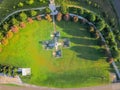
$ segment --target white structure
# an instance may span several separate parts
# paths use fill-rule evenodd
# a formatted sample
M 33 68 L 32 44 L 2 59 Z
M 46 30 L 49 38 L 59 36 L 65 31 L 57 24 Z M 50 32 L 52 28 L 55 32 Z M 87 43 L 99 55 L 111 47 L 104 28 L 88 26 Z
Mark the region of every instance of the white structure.
M 31 68 L 20 68 L 19 67 L 18 72 L 20 72 L 22 73 L 22 77 L 23 76 L 31 75 Z

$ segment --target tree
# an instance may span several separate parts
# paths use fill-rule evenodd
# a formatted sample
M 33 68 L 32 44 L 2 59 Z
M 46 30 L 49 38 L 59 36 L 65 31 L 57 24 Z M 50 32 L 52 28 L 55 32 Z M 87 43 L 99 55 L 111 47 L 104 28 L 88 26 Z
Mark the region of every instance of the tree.
M 65 6 L 64 2 L 61 6 L 61 12 L 64 14 L 68 13 L 68 8 L 66 4 Z
M 57 21 L 61 21 L 62 17 L 62 13 L 60 12 L 59 12 L 56 17 Z
M 74 16 L 73 19 L 74 22 L 78 22 L 79 18 L 78 20 L 78 16 Z
M 11 30 L 7 32 L 6 37 L 7 38 L 9 39 L 13 37 L 13 32 Z
M 4 26 L 3 24 L 3 28 L 6 32 L 9 28 L 9 24 L 5 22 Z
M 45 8 L 45 13 L 48 14 L 52 13 L 51 12 L 50 8 L 48 7 Z
M 30 13 L 32 17 L 37 15 L 37 11 L 33 10 L 31 10 Z
M 104 21 L 102 20 L 101 20 L 97 23 L 96 27 L 97 25 L 97 27 L 100 31 L 104 29 L 106 25 Z
M 81 8 L 79 8 L 78 11 L 79 15 L 83 15 L 84 14 L 84 10 Z
M 15 26 L 15 25 L 11 27 L 11 31 L 15 33 L 18 33 L 19 31 L 19 30 L 18 26 Z
M 31 18 L 29 18 L 27 19 L 29 23 L 32 23 L 33 21 L 33 19 Z
M 51 16 L 49 15 L 51 14 L 46 14 L 45 19 L 46 19 L 51 22 L 52 20 Z
M 69 21 L 70 19 L 70 15 L 68 13 L 64 15 L 64 19 L 65 21 Z
M 18 7 L 23 7 L 25 5 L 21 2 L 19 2 Z
M 13 17 L 11 20 L 12 21 L 12 25 L 16 25 L 20 23 L 19 22 L 16 18 Z
M 96 20 L 96 16 L 92 13 L 90 12 L 88 16 L 89 21 L 94 22 Z
M 8 39 L 4 38 L 3 38 L 1 42 L 1 45 L 2 43 L 5 47 L 8 43 Z
M 34 0 L 26 0 L 26 4 L 30 5 L 34 3 Z
M 20 25 L 21 28 L 25 28 L 26 24 L 23 22 L 21 22 Z
M 42 19 L 40 15 L 39 14 L 36 18 L 38 18 L 36 19 L 40 21 Z
M 23 12 L 21 12 L 19 16 L 20 16 L 21 21 L 25 21 L 27 19 L 27 15 Z

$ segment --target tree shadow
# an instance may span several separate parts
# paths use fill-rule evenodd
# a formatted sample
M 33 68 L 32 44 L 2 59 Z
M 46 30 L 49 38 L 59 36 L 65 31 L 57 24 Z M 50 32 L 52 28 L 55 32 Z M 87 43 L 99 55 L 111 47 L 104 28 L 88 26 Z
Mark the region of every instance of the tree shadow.
M 102 59 L 104 56 L 103 52 L 102 54 L 102 49 L 97 49 L 92 47 L 86 46 L 74 46 L 70 48 L 72 50 L 76 52 L 77 52 L 77 56 L 84 59 L 88 60 L 92 60 L 95 61 L 99 59 Z
M 71 40 L 70 41 L 76 44 L 87 45 L 92 45 L 96 46 L 98 43 L 98 41 L 94 39 L 79 38 L 73 37 L 69 39 Z

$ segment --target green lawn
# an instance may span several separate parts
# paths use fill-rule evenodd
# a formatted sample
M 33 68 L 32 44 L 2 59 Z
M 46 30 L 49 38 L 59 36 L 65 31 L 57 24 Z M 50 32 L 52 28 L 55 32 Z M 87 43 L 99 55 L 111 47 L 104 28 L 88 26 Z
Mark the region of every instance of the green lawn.
M 34 21 L 34 23 L 30 24 L 31 23 L 27 23 L 26 28 L 20 30 L 20 32 L 14 35 L 14 37 L 10 40 L 9 44 L 5 47 L 4 48 L 2 53 L 0 53 L 0 63 L 5 64 L 9 64 L 14 65 L 20 67 L 29 67 L 32 69 L 32 73 L 31 77 L 22 77 L 24 81 L 33 84 L 52 87 L 79 87 L 92 86 L 96 85 L 105 84 L 109 82 L 109 66 L 105 60 L 105 58 L 104 54 L 102 54 L 101 50 L 102 50 L 97 44 L 97 40 L 93 38 L 91 38 L 89 33 L 86 28 L 85 25 L 79 24 L 81 23 L 65 22 L 66 21 L 57 22 L 57 29 L 61 34 L 61 38 L 65 38 L 66 37 L 70 39 L 71 43 L 71 47 L 69 48 L 62 48 L 62 52 L 63 54 L 61 58 L 55 58 L 51 55 L 53 50 L 44 50 L 39 42 L 45 40 L 50 39 L 50 35 L 53 31 L 53 24 L 45 20 L 41 20 L 43 21 Z

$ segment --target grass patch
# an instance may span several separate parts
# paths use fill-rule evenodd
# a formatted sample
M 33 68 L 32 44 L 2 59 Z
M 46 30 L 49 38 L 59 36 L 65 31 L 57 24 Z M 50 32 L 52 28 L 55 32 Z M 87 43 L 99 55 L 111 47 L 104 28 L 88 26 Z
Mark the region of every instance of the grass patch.
M 59 22 L 55 22 L 57 23 L 57 29 L 61 34 L 61 38 L 69 38 L 71 42 L 71 47 L 69 48 L 63 48 L 62 51 L 63 55 L 62 58 L 55 59 L 52 55 L 52 51 L 54 50 L 44 50 L 39 42 L 45 40 L 50 39 L 50 35 L 53 31 L 53 24 L 45 20 L 41 20 L 43 21 L 34 21 L 34 23 L 30 24 L 31 23 L 27 23 L 26 28 L 20 30 L 20 32 L 14 35 L 14 37 L 9 41 L 9 45 L 5 46 L 3 50 L 3 51 L 0 55 L 0 63 L 3 64 L 8 64 L 20 67 L 29 67 L 32 69 L 32 73 L 31 77 L 22 77 L 23 81 L 27 82 L 28 83 L 39 85 L 53 87 L 64 87 L 62 88 L 69 87 L 78 87 L 91 86 L 109 83 L 109 65 L 105 60 L 105 55 L 100 51 L 102 50 L 97 44 L 97 40 L 93 38 L 91 38 L 86 26 L 82 24 L 78 23 L 68 22 L 63 21 Z

